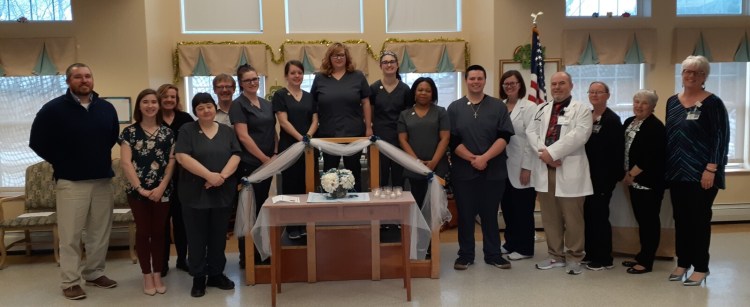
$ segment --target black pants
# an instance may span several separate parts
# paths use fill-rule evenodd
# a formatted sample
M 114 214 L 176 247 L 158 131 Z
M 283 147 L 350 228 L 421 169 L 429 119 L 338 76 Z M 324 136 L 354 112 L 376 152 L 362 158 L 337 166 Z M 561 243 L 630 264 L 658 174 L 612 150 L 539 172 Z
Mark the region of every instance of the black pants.
M 584 206 L 584 223 L 586 260 L 608 266 L 612 265 L 613 261 L 612 252 L 612 228 L 609 219 L 610 211 L 609 206 L 612 194 L 611 191 L 608 193 L 595 193 L 585 197 Z
M 177 257 L 177 262 L 186 262 L 187 258 L 188 248 L 185 226 L 183 219 L 182 209 L 182 205 L 178 198 L 177 185 L 176 180 L 173 185 L 173 192 L 170 198 L 171 202 L 169 210 L 169 215 L 166 222 L 165 239 L 164 268 L 168 270 L 168 263 L 170 255 L 170 243 L 173 242 L 175 246 Z M 169 221 L 171 217 L 171 226 Z
M 252 183 L 254 193 L 253 194 L 255 198 L 255 214 L 257 219 L 257 217 L 263 204 L 268 197 L 273 177 L 270 177 L 262 181 L 256 183 Z M 249 176 L 253 172 L 261 166 L 254 166 L 246 163 L 240 162 L 236 175 L 243 177 Z M 240 263 L 243 264 L 245 259 L 245 237 L 238 237 L 238 246 Z M 237 198 L 238 200 L 239 193 L 238 191 Z M 304 182 L 304 178 L 300 180 Z
M 226 262 L 225 252 L 226 242 L 226 228 L 232 211 L 232 207 L 202 209 L 198 209 L 187 207 L 183 207 L 182 213 L 186 224 L 186 230 L 189 247 L 189 255 L 188 262 L 190 273 L 194 278 L 198 278 L 206 276 L 215 276 L 223 273 Z
M 639 236 L 641 248 L 635 259 L 638 263 L 648 269 L 652 268 L 658 246 L 659 246 L 661 232 L 660 217 L 660 213 L 661 205 L 664 193 L 663 189 L 642 190 L 629 187 L 632 208 L 635 218 L 639 225 Z
M 675 221 L 676 251 L 679 267 L 687 268 L 694 267 L 695 272 L 708 272 L 710 238 L 711 234 L 712 205 L 719 189 L 715 187 L 706 190 L 701 187 L 699 182 L 671 182 L 670 191 L 673 207 L 673 216 Z
M 405 181 L 403 174 L 404 170 L 402 166 L 397 163 L 393 162 L 390 158 L 381 153 L 379 154 L 380 172 L 380 186 L 403 186 Z
M 422 179 L 408 178 L 411 192 L 420 210 L 423 206 L 426 195 L 428 184 L 428 179 Z
M 288 168 L 282 172 L 282 181 L 280 194 L 304 194 L 307 192 L 306 189 L 305 157 L 303 154 L 297 161 Z
M 355 179 L 354 191 L 358 192 L 363 192 L 362 188 L 361 165 L 360 161 L 361 153 L 355 153 L 354 155 L 348 156 L 343 156 L 344 163 L 344 167 L 352 172 Z M 323 153 L 324 167 L 323 172 L 327 171 L 332 168 L 338 168 L 339 162 L 342 157 Z
M 475 245 L 474 234 L 475 216 L 480 215 L 483 238 L 483 249 L 485 262 L 496 261 L 501 257 L 499 230 L 497 218 L 498 210 L 505 186 L 505 180 L 487 180 L 483 173 L 480 177 L 470 180 L 454 180 L 453 185 L 458 214 L 458 229 L 459 249 L 458 254 L 459 258 L 474 262 L 475 254 Z
M 508 252 L 516 252 L 523 255 L 534 256 L 534 238 L 535 232 L 534 215 L 534 211 L 536 196 L 536 192 L 534 188 L 517 189 L 513 187 L 509 180 L 506 179 L 505 190 L 500 204 L 506 226 L 504 234 L 505 242 L 503 246 Z

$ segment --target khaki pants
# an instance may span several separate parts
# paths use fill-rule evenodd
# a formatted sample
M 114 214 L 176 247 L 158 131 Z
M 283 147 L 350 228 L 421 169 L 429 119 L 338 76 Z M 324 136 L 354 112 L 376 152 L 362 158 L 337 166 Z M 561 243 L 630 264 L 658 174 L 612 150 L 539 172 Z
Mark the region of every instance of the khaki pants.
M 57 219 L 59 238 L 60 264 L 63 289 L 80 284 L 82 276 L 85 280 L 93 280 L 104 275 L 105 261 L 109 243 L 112 222 L 113 206 L 113 192 L 110 178 L 103 179 L 74 181 L 59 179 L 56 185 Z M 82 238 L 86 252 L 86 260 L 82 264 L 81 255 L 81 246 Z M 82 235 L 85 228 L 85 236 Z
M 585 254 L 584 250 L 585 246 L 585 229 L 583 205 L 585 197 L 555 197 L 556 175 L 556 170 L 553 168 L 548 168 L 548 192 L 538 192 L 542 217 L 542 221 L 546 236 L 546 240 L 550 257 L 558 261 L 562 261 L 580 263 Z

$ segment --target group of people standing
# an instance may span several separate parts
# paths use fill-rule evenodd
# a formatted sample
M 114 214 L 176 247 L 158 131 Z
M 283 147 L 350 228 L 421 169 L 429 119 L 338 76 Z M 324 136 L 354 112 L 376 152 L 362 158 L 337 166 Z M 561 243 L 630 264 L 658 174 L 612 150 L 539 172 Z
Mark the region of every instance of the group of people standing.
M 652 114 L 658 98 L 653 91 L 641 90 L 633 97 L 635 115 L 620 125 L 620 118 L 606 106 L 610 91 L 604 82 L 591 83 L 588 93 L 593 109 L 571 98 L 572 80 L 566 72 L 557 72 L 551 79 L 552 102 L 536 105 L 525 99 L 526 85 L 519 71 L 509 71 L 501 76 L 501 100 L 485 94 L 486 70 L 475 64 L 465 70 L 467 95 L 451 103 L 447 110 L 437 105 L 439 91 L 433 79 L 422 76 L 410 86 L 401 81 L 397 54 L 387 51 L 378 58 L 383 78 L 369 85 L 363 73 L 355 69 L 347 46 L 336 42 L 329 47 L 309 93 L 301 89 L 305 66 L 297 60 L 287 62 L 283 70 L 288 86 L 275 92 L 271 102 L 258 96 L 259 74 L 249 65 L 240 65 L 235 79 L 225 73 L 215 77 L 212 85 L 219 102 L 206 92 L 194 95 L 191 105 L 196 121 L 180 108 L 178 87 L 167 83 L 156 90 L 146 89 L 138 94 L 133 115 L 135 122 L 120 132 L 114 107 L 93 92 L 93 74 L 86 64 L 72 64 L 66 71 L 69 92 L 43 106 L 32 125 L 30 147 L 55 168 L 64 297 L 77 300 L 86 296 L 79 284 L 82 277 L 88 284 L 111 289 L 118 284 L 103 274 L 111 217 L 112 196 L 107 187 L 113 174 L 110 164 L 110 150 L 116 141 L 121 145 L 121 164 L 128 182 L 127 196 L 137 225 L 136 247 L 143 278 L 143 293 L 151 295 L 168 291 L 161 278 L 168 272 L 170 237 L 175 241 L 178 267 L 193 276 L 192 297 L 204 296 L 207 286 L 233 290 L 235 284 L 224 275 L 226 231 L 238 199 L 238 178 L 247 176 L 294 143 L 313 137 L 357 137 L 374 135 L 400 148 L 440 176 L 450 175 L 457 204 L 459 249 L 454 269 L 464 270 L 475 261 L 474 223 L 477 215 L 482 223 L 484 262 L 503 269 L 511 268 L 510 261 L 531 258 L 534 253 L 534 204 L 539 198 L 550 257 L 535 266 L 540 269 L 565 267 L 568 274 L 580 274 L 583 263 L 592 271 L 612 267 L 608 203 L 616 182 L 623 181 L 629 188 L 634 213 L 640 225 L 641 251 L 634 260 L 625 261 L 629 274 L 650 272 L 659 240 L 659 209 L 664 189 L 671 188 L 677 237 L 678 265 L 669 278 L 699 285 L 708 274 L 711 205 L 719 188 L 723 188 L 728 137 L 727 116 L 721 99 L 702 89 L 710 68 L 704 57 L 689 57 L 683 64 L 683 92 L 668 99 L 666 127 Z M 402 185 L 407 181 L 420 208 L 425 198 L 428 177 L 405 170 L 385 156 L 381 156 L 381 185 Z M 304 178 L 305 163 L 302 157 L 282 173 L 281 194 L 305 194 Z M 257 212 L 268 197 L 271 178 L 253 184 Z M 355 189 L 362 192 L 359 155 L 343 158 L 343 164 L 358 178 Z M 341 157 L 323 153 L 324 169 L 338 167 Z M 506 223 L 505 242 L 501 244 L 497 216 L 500 206 Z M 87 260 L 81 265 L 79 243 L 85 227 Z M 288 236 L 295 240 L 305 235 L 303 227 L 287 227 Z M 244 240 L 239 239 L 240 266 L 244 268 Z M 233 100 L 238 81 L 240 96 Z M 82 142 L 60 144 L 63 139 Z M 691 266 L 694 274 L 685 277 Z

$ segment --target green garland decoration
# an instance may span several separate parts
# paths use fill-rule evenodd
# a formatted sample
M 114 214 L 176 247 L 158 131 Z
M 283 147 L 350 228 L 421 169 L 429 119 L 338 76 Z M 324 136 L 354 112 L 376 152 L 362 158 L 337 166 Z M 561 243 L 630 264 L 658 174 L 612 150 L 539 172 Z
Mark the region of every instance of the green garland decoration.
M 524 45 L 519 45 L 514 51 L 513 56 L 513 60 L 520 63 L 523 69 L 529 69 L 531 64 L 531 44 Z M 542 45 L 542 56 L 546 58 L 546 48 Z

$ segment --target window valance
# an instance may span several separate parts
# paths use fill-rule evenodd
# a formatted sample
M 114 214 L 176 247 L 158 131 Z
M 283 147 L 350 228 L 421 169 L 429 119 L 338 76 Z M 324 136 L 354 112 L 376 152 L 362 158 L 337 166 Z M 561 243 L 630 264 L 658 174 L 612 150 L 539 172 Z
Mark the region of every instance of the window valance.
M 284 61 L 295 60 L 301 61 L 305 66 L 305 73 L 310 73 L 319 71 L 324 57 L 329 45 L 334 42 L 324 40 L 318 41 L 292 41 L 290 40 L 283 43 L 281 47 L 281 56 Z M 361 70 L 364 74 L 368 75 L 368 56 L 374 57 L 371 47 L 365 41 L 347 41 L 342 42 L 348 48 L 356 69 Z
M 399 58 L 402 73 L 411 72 L 427 73 L 442 72 L 464 72 L 469 63 L 469 59 L 468 42 L 458 39 L 417 40 L 413 41 L 390 39 L 383 43 L 383 51 L 387 50 L 396 53 Z
M 259 75 L 267 75 L 268 71 L 268 54 L 271 53 L 271 61 L 275 60 L 271 51 L 271 47 L 264 43 L 260 42 L 179 42 L 174 56 L 176 71 L 175 79 L 187 76 L 215 76 L 222 73 L 234 75 L 238 66 L 246 63 L 251 65 L 255 68 Z
M 697 29 L 681 29 L 679 28 L 674 30 L 674 40 L 672 58 L 673 64 L 681 63 L 688 55 L 704 55 L 712 62 L 726 62 L 747 61 L 747 43 L 746 38 L 750 28 L 719 28 Z M 741 56 L 742 51 L 745 51 L 745 56 Z
M 0 39 L 0 70 L 4 76 L 23 76 L 64 74 L 67 67 L 76 62 L 77 54 L 75 39 L 71 37 L 62 37 L 58 38 L 6 38 Z
M 563 60 L 565 65 L 608 64 L 622 64 L 655 63 L 656 29 L 623 29 L 621 30 L 570 30 L 564 31 L 563 46 Z

